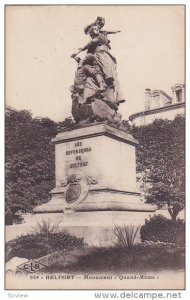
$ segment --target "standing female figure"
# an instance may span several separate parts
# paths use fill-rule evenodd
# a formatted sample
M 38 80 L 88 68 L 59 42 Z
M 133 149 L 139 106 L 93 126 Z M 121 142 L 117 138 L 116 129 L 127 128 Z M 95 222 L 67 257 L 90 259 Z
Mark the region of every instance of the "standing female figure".
M 117 67 L 116 60 L 109 51 L 111 49 L 110 42 L 108 38 L 108 34 L 114 34 L 121 31 L 100 31 L 104 24 L 104 19 L 97 16 L 97 20 L 93 23 L 87 26 L 86 26 L 84 30 L 85 34 L 90 34 L 91 40 L 88 44 L 81 48 L 80 47 L 78 53 L 72 55 L 73 58 L 82 51 L 87 50 L 87 53 L 93 54 L 95 59 L 101 70 L 104 77 L 105 83 L 107 84 L 107 88 L 104 93 L 104 99 L 113 102 L 118 105 L 125 101 L 121 91 L 117 76 L 116 67 Z

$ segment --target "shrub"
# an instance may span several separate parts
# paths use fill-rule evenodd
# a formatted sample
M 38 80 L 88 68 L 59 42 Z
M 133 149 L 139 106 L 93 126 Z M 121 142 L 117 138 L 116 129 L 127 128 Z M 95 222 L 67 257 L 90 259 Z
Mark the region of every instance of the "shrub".
M 178 244 L 182 246 L 184 246 L 185 241 L 185 233 L 184 235 L 185 228 L 184 221 L 180 220 L 174 221 L 168 219 L 161 215 L 156 215 L 158 216 L 154 216 L 148 220 L 145 220 L 145 225 L 142 226 L 140 232 L 142 242 L 143 241 L 163 242 L 168 243 L 173 243 Z
M 56 233 L 61 231 L 62 233 L 63 231 L 64 230 L 60 230 L 59 224 L 60 224 L 62 220 L 61 220 L 58 222 L 54 224 L 51 223 L 49 219 L 46 221 L 47 220 L 42 220 L 42 223 L 37 223 L 35 227 L 34 225 L 33 232 L 36 234 L 40 234 L 46 237 L 50 234 Z
M 72 250 L 76 248 L 81 248 L 84 244 L 83 238 L 77 238 L 63 231 L 58 231 L 58 224 L 54 225 L 50 225 L 49 220 L 47 223 L 45 222 L 41 225 L 39 224 L 37 225 L 39 230 L 36 229 L 34 233 L 23 236 L 18 237 L 15 239 L 6 243 L 7 252 L 8 254 L 6 259 L 9 260 L 13 257 L 20 257 L 30 259 L 36 259 L 51 253 L 55 251 L 60 251 L 64 252 Z
M 130 249 L 132 249 L 136 242 L 137 232 L 138 234 L 139 228 L 140 227 L 131 226 L 133 225 L 128 226 L 124 225 L 124 227 L 120 227 L 115 225 L 114 232 L 117 238 L 117 242 L 116 245 L 122 247 Z

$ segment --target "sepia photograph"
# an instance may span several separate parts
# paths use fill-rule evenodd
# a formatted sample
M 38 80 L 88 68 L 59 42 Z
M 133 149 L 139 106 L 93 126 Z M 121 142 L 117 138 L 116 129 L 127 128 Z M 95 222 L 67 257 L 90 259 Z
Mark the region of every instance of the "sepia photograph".
M 5 5 L 5 12 L 5 285 L 5 290 L 185 290 L 185 285 L 185 89 L 185 5 Z

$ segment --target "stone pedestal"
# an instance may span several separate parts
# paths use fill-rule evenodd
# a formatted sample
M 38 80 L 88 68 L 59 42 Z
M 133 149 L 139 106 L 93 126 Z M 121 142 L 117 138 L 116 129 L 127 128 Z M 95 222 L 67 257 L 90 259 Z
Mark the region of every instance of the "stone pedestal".
M 90 212 L 97 211 L 122 211 L 145 212 L 156 211 L 154 206 L 146 204 L 140 200 L 140 195 L 136 188 L 136 171 L 135 148 L 138 144 L 138 141 L 125 131 L 106 124 L 101 123 L 82 128 L 74 129 L 60 133 L 51 141 L 55 144 L 55 158 L 56 186 L 51 192 L 51 202 L 39 206 L 34 209 L 34 213 L 57 213 L 61 212 L 68 214 L 78 212 L 88 212 L 88 217 Z

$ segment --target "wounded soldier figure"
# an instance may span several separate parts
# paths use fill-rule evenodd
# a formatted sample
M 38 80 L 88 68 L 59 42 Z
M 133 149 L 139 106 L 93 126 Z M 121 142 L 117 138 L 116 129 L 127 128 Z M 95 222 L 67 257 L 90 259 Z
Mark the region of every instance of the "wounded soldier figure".
M 102 74 L 100 68 L 96 62 L 95 57 L 91 54 L 87 54 L 83 60 L 82 61 L 79 57 L 75 57 L 75 59 L 78 63 L 78 67 L 75 76 L 73 90 L 74 88 L 74 94 L 78 94 L 78 104 L 90 103 L 91 102 L 93 97 L 99 93 L 99 94 L 105 91 L 106 85 Z

